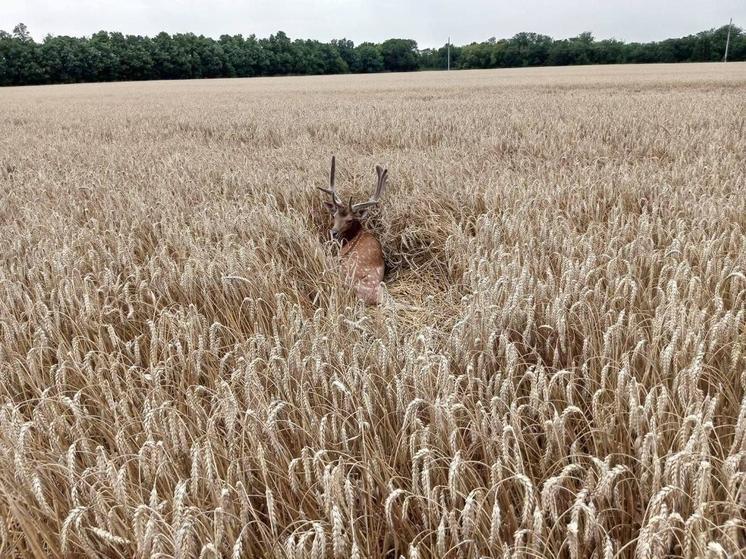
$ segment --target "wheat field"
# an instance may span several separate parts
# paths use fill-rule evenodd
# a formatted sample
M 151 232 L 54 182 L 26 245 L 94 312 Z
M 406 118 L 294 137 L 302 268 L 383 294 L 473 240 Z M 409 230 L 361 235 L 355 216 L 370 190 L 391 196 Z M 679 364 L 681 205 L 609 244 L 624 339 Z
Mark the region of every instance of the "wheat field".
M 0 557 L 287 558 L 565 557 L 570 558 L 739 557 L 746 544 L 746 63 L 731 63 L 105 84 L 2 89 L 0 97 Z M 373 189 L 375 163 L 387 165 L 391 178 L 381 206 L 367 221 L 384 246 L 387 266 L 384 303 L 375 309 L 358 303 L 340 278 L 322 197 L 332 153 L 337 155 L 337 187 L 361 200 Z

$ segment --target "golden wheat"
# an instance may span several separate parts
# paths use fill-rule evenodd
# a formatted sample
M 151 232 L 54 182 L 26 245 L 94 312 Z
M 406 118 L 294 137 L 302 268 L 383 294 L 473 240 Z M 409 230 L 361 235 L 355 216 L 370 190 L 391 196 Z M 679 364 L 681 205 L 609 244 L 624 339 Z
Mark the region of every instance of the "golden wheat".
M 556 557 L 736 557 L 746 543 L 746 64 L 636 66 L 62 86 L 0 90 L 0 556 L 6 557 Z M 388 166 L 391 180 L 381 208 L 368 222 L 384 245 L 388 267 L 384 303 L 374 310 L 359 304 L 340 280 L 317 185 L 324 185 L 331 153 L 343 160 L 338 181 L 347 194 L 367 195 L 375 162 Z

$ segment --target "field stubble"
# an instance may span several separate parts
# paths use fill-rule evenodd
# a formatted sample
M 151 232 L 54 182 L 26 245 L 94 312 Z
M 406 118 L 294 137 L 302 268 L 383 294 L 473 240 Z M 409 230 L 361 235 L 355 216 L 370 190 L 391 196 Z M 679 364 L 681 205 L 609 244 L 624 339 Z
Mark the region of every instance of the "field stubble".
M 0 556 L 179 557 L 587 557 L 736 556 L 746 545 L 746 64 L 520 70 L 43 87 L 0 90 Z M 320 193 L 332 153 L 337 154 L 339 190 L 364 198 L 374 185 L 374 163 L 388 165 L 391 180 L 381 208 L 369 221 L 385 246 L 388 300 L 378 309 L 363 308 L 339 281 Z

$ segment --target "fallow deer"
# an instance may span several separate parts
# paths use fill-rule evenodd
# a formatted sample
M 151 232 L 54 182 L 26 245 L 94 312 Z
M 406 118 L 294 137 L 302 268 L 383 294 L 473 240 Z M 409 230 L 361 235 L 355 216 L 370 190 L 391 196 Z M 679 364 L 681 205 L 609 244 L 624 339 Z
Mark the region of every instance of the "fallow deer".
M 355 290 L 358 297 L 371 306 L 380 302 L 380 284 L 383 279 L 385 264 L 381 244 L 375 236 L 365 229 L 361 221 L 366 215 L 369 209 L 378 204 L 386 183 L 388 171 L 376 164 L 377 183 L 372 196 L 367 202 L 352 204 L 352 197 L 346 205 L 339 196 L 335 188 L 335 156 L 331 159 L 330 188 L 317 187 L 330 196 L 330 200 L 324 202 L 333 217 L 333 226 L 330 232 L 332 237 L 341 244 L 340 259 L 342 270 L 346 280 Z

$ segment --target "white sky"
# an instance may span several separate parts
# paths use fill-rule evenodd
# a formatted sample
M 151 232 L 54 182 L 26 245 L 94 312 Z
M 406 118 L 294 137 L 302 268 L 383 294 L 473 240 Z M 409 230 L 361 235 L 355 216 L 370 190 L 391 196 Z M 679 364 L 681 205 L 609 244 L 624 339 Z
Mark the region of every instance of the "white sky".
M 444 45 L 449 34 L 456 45 L 485 40 L 490 37 L 507 38 L 521 31 L 533 31 L 559 38 L 574 36 L 584 31 L 592 31 L 596 38 L 614 38 L 630 41 L 648 41 L 681 36 L 726 24 L 731 16 L 737 26 L 746 27 L 746 0 L 409 0 L 49 0 L 0 0 L 0 28 L 10 32 L 17 22 L 25 22 L 35 39 L 40 40 L 47 34 L 82 36 L 102 30 L 152 36 L 160 32 L 192 32 L 217 38 L 222 34 L 255 34 L 261 38 L 282 29 L 292 38 L 317 39 L 323 41 L 345 37 L 357 43 L 397 37 L 415 39 L 421 48 Z

